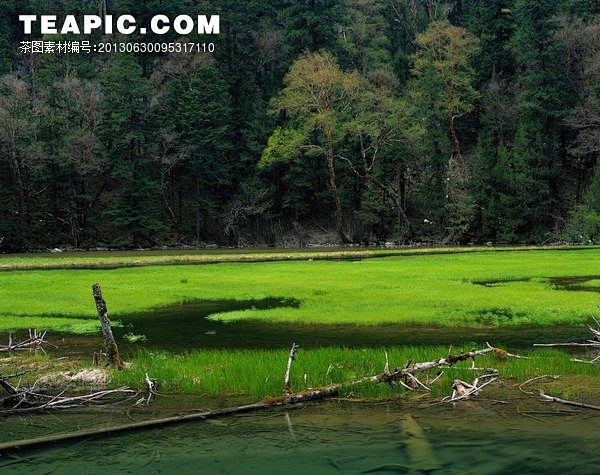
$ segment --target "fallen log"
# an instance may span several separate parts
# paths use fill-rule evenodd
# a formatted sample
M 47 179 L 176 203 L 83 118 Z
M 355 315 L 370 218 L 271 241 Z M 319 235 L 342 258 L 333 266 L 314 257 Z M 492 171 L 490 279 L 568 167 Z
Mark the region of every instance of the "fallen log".
M 259 403 L 248 405 L 189 414 L 159 419 L 155 419 L 126 424 L 116 426 L 104 427 L 60 434 L 53 434 L 47 436 L 8 442 L 0 443 L 0 452 L 10 450 L 43 446 L 53 443 L 99 435 L 114 434 L 123 432 L 156 427 L 163 425 L 213 418 L 226 415 L 251 411 L 268 407 L 265 404 Z
M 472 350 L 468 352 L 463 352 L 458 355 L 449 355 L 433 361 L 418 363 L 391 372 L 387 371 L 377 375 L 363 378 L 352 383 L 352 385 L 362 384 L 368 382 L 385 382 L 389 383 L 409 375 L 413 375 L 417 373 L 422 372 L 441 366 L 451 366 L 458 362 L 463 361 L 492 352 L 502 355 L 507 355 L 506 351 L 490 346 L 489 343 L 487 348 L 479 350 Z

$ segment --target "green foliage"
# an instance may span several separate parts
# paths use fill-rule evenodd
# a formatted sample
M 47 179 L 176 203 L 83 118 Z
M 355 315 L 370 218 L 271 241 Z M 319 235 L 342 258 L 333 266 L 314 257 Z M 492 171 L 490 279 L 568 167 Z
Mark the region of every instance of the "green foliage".
M 555 203 L 555 194 L 553 188 L 555 182 L 556 169 L 552 157 L 546 154 L 543 135 L 539 121 L 535 120 L 529 121 L 521 120 L 515 141 L 514 149 L 510 151 L 506 150 L 499 157 L 498 166 L 501 172 L 502 193 L 499 198 L 500 210 L 502 224 L 499 236 L 502 240 L 512 241 L 522 236 L 527 240 L 543 240 L 545 227 L 551 220 L 550 213 Z
M 365 76 L 371 71 L 390 68 L 391 63 L 390 28 L 384 16 L 386 4 L 380 0 L 347 0 L 344 19 L 341 26 L 338 41 L 341 49 L 348 55 L 350 64 Z
M 292 129 L 283 129 L 279 127 L 274 130 L 268 141 L 267 145 L 262 155 L 258 166 L 265 167 L 281 161 L 288 161 L 293 160 L 299 157 L 303 145 L 307 143 L 307 136 L 300 131 Z
M 180 243 L 283 244 L 288 233 L 302 234 L 305 242 L 313 229 L 343 228 L 355 239 L 467 242 L 471 240 L 539 241 L 549 237 L 594 235 L 594 207 L 584 201 L 598 156 L 600 79 L 598 5 L 595 1 L 521 0 L 466 0 L 459 2 L 425 2 L 414 0 L 317 0 L 258 2 L 213 1 L 209 9 L 222 15 L 222 34 L 206 39 L 216 45 L 214 54 L 21 54 L 19 41 L 43 39 L 23 34 L 19 13 L 67 15 L 97 14 L 99 6 L 91 2 L 48 2 L 20 0 L 0 2 L 4 14 L 0 20 L 0 74 L 4 74 L 0 95 L 0 248 L 4 251 L 62 247 L 174 245 Z M 174 2 L 117 0 L 109 4 L 110 14 L 133 14 L 141 25 L 158 13 L 168 16 L 206 14 L 206 5 Z M 256 189 L 270 207 L 259 214 L 237 213 L 253 199 L 249 189 Z M 180 39 L 173 30 L 164 36 L 134 34 L 129 41 L 197 41 L 193 35 Z M 43 40 L 78 41 L 76 35 L 52 35 Z M 98 32 L 87 38 L 96 43 L 103 39 Z M 310 104 L 309 97 L 322 99 L 320 105 Z M 232 218 L 238 231 L 230 233 Z
M 574 209 L 570 215 L 566 228 L 563 233 L 564 239 L 568 242 L 600 242 L 600 166 L 596 165 L 594 174 L 584 197 L 583 203 Z
M 416 37 L 417 49 L 413 57 L 414 65 L 412 71 L 414 78 L 411 83 L 412 92 L 417 101 L 417 115 L 428 122 L 429 127 L 438 127 L 447 129 L 446 138 L 441 134 L 427 136 L 429 143 L 429 156 L 424 157 L 424 171 L 432 170 L 437 179 L 434 185 L 438 189 L 432 189 L 430 180 L 428 188 L 423 193 L 426 202 L 430 203 L 430 210 L 427 220 L 438 224 L 440 235 L 451 242 L 459 242 L 464 239 L 471 225 L 474 204 L 467 188 L 468 171 L 463 158 L 456 125 L 459 119 L 473 111 L 478 92 L 474 89 L 475 71 L 469 62 L 478 51 L 478 40 L 462 28 L 453 26 L 448 21 L 437 21 L 430 24 L 427 30 Z M 435 208 L 444 211 L 436 216 L 432 213 Z
M 332 27 L 342 10 L 342 2 L 335 0 L 299 0 L 292 2 L 285 2 L 283 7 L 279 13 L 279 19 L 283 26 L 287 47 L 293 57 L 306 50 L 316 51 L 323 48 L 329 48 L 334 43 L 336 32 Z
M 561 69 L 559 63 L 558 44 L 555 40 L 554 33 L 557 28 L 556 15 L 560 2 L 556 0 L 540 0 L 533 2 L 525 0 L 515 0 L 514 14 L 515 18 L 515 30 L 509 45 L 513 48 L 517 68 L 520 96 L 518 106 L 521 112 L 527 114 L 538 114 L 542 116 L 555 117 L 562 115 L 564 98 L 563 91 L 565 84 L 558 75 Z
M 509 75 L 514 74 L 514 58 L 508 46 L 515 28 L 513 12 L 514 0 L 486 0 L 484 1 L 473 1 L 465 2 L 460 19 L 460 25 L 479 38 L 480 42 L 480 50 L 476 60 L 479 81 L 488 81 L 496 74 Z

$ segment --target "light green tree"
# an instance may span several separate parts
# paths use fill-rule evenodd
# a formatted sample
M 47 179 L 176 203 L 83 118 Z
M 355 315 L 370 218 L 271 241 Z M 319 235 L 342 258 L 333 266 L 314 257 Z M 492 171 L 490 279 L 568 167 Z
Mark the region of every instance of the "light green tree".
M 334 58 L 329 52 L 304 53 L 293 64 L 284 79 L 284 87 L 271 103 L 271 113 L 280 113 L 287 117 L 283 128 L 275 131 L 270 139 L 260 162 L 265 165 L 276 160 L 290 158 L 300 150 L 315 155 L 324 157 L 327 165 L 329 180 L 334 206 L 336 230 L 342 240 L 347 241 L 343 229 L 342 210 L 336 178 L 335 163 L 340 154 L 336 148 L 345 134 L 353 103 L 360 93 L 363 82 L 358 72 L 343 72 Z
M 417 50 L 413 58 L 414 63 L 412 88 L 420 108 L 420 114 L 431 126 L 446 124 L 447 136 L 446 146 L 442 143 L 438 144 L 439 153 L 443 153 L 445 147 L 449 152 L 449 157 L 445 165 L 445 220 L 446 237 L 453 241 L 460 239 L 468 228 L 471 217 L 471 200 L 466 189 L 467 178 L 467 169 L 462 153 L 456 125 L 456 120 L 473 111 L 478 94 L 474 87 L 475 73 L 470 63 L 478 51 L 478 40 L 462 28 L 454 26 L 446 21 L 435 21 L 422 33 L 416 37 Z

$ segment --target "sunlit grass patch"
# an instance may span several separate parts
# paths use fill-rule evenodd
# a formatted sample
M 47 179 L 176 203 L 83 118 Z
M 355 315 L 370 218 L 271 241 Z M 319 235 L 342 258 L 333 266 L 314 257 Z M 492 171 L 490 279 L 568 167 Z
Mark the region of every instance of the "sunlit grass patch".
M 259 308 L 215 314 L 210 318 L 223 321 L 256 320 L 313 324 L 342 324 L 375 325 L 389 323 L 446 326 L 485 325 L 521 325 L 584 324 L 596 307 L 598 297 L 595 292 L 577 292 L 552 284 L 553 280 L 563 276 L 600 275 L 600 248 L 571 250 L 499 251 L 441 254 L 401 255 L 375 259 L 349 260 L 300 259 L 301 253 L 293 253 L 293 260 L 269 262 L 224 262 L 213 265 L 151 265 L 121 268 L 26 270 L 0 272 L 0 321 L 4 328 L 27 328 L 25 320 L 17 320 L 16 316 L 46 318 L 43 329 L 65 328 L 53 317 L 95 318 L 95 308 L 90 285 L 100 282 L 111 317 L 117 319 L 135 312 L 196 300 L 255 300 L 275 297 L 297 302 L 295 306 L 265 309 Z
M 67 318 L 54 316 L 24 316 L 4 315 L 0 317 L 0 332 L 9 332 L 17 330 L 30 329 L 38 329 L 42 331 L 46 331 L 50 328 L 55 332 L 61 332 L 79 334 L 86 334 L 95 333 L 100 331 L 100 322 L 96 319 Z M 120 322 L 117 321 L 112 323 L 115 328 L 121 326 Z

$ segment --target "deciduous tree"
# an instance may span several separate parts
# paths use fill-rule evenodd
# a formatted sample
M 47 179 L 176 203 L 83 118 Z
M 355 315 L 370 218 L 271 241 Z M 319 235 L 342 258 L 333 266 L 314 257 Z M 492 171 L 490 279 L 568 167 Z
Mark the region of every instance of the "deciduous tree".
M 325 158 L 329 175 L 329 180 L 334 206 L 336 230 L 342 241 L 348 241 L 343 231 L 342 210 L 336 178 L 335 162 L 338 154 L 336 147 L 338 141 L 345 133 L 345 123 L 353 103 L 359 94 L 361 86 L 361 79 L 357 71 L 349 72 L 342 71 L 333 56 L 328 52 L 304 53 L 291 67 L 284 80 L 285 86 L 272 103 L 272 112 L 280 113 L 287 117 L 286 130 L 277 132 L 280 139 L 284 136 L 293 137 L 298 143 L 300 138 L 306 138 L 303 148 L 313 154 L 321 155 Z M 283 155 L 278 148 L 286 145 L 284 140 L 271 140 L 263 155 L 263 163 Z
M 475 73 L 470 63 L 478 50 L 478 40 L 462 28 L 453 26 L 448 21 L 437 21 L 430 24 L 427 30 L 416 38 L 417 50 L 414 56 L 413 74 L 415 78 L 412 86 L 422 109 L 421 116 L 429 118 L 429 127 L 436 127 L 432 121 L 440 121 L 444 115 L 449 139 L 449 157 L 444 167 L 445 171 L 446 226 L 449 237 L 452 241 L 459 239 L 466 232 L 471 218 L 470 199 L 466 190 L 467 170 L 462 153 L 455 121 L 472 111 L 479 93 L 474 89 Z

